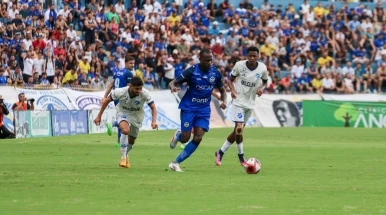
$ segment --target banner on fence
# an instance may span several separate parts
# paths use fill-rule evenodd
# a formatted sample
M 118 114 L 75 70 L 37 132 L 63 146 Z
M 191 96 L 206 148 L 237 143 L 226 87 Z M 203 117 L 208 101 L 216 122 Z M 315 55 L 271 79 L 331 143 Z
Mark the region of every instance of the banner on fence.
M 306 94 L 304 95 L 264 95 L 256 99 L 255 107 L 254 111 L 256 115 L 258 120 L 263 127 L 299 127 L 302 123 L 302 100 L 321 100 L 320 96 L 313 94 Z
M 63 88 L 64 91 L 68 97 L 75 109 L 80 110 L 85 110 L 100 109 L 101 106 L 100 101 L 104 96 L 105 92 L 106 91 L 87 92 L 72 90 L 67 88 Z M 108 106 L 107 108 L 115 108 L 114 104 L 112 101 Z
M 111 122 L 115 121 L 116 117 L 116 109 L 106 109 L 103 114 L 101 122 L 99 126 L 96 126 L 93 121 L 97 116 L 99 112 L 99 110 L 89 110 L 88 113 L 88 118 L 89 132 L 90 134 L 99 133 L 107 133 L 106 122 Z M 113 129 L 115 130 L 112 130 L 116 132 L 116 128 Z
M 331 101 L 304 101 L 303 105 L 304 109 L 303 116 L 304 126 L 327 127 L 351 127 L 358 128 L 356 127 L 373 128 L 386 128 L 386 103 L 366 102 L 353 102 Z
M 327 94 L 323 94 L 322 96 L 323 100 L 334 101 L 345 101 L 364 102 L 386 102 L 386 95 L 380 94 L 359 94 L 343 95 Z
M 63 88 L 63 89 L 40 90 L 30 89 L 26 89 L 16 88 L 17 94 L 22 93 L 24 93 L 26 98 L 29 99 L 35 99 L 35 110 L 74 110 L 75 106 L 72 104 Z
M 87 111 L 56 111 L 56 110 L 51 112 L 52 114 L 52 132 L 53 136 L 65 136 L 69 135 L 86 134 L 88 133 L 88 116 Z
M 52 136 L 51 127 L 51 115 L 49 111 L 16 111 L 14 112 L 15 116 L 16 136 L 16 138 L 19 138 L 43 137 Z

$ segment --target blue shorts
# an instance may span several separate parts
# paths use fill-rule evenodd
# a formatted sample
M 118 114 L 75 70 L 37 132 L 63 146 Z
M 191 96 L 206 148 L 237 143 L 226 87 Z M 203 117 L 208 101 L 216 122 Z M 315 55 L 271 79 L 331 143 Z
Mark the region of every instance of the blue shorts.
M 191 131 L 193 127 L 198 127 L 203 128 L 207 133 L 209 130 L 210 116 L 210 112 L 197 112 L 185 110 L 181 110 L 180 116 L 181 122 L 181 131 L 184 132 L 189 132 Z

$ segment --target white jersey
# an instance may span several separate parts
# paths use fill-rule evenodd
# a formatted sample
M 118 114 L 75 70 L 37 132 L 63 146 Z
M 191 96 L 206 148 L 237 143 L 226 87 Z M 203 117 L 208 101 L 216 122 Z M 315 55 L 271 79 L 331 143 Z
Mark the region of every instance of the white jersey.
M 150 95 L 149 91 L 143 88 L 141 93 L 137 96 L 132 98 L 130 98 L 129 91 L 129 87 L 126 87 L 122 88 L 118 88 L 112 91 L 110 95 L 110 97 L 114 100 L 119 100 L 119 104 L 116 107 L 117 111 L 117 115 L 119 114 L 123 114 L 127 117 L 127 121 L 131 124 L 138 128 L 142 127 L 142 123 L 144 118 L 144 108 L 143 110 L 144 103 L 150 105 L 154 102 L 153 101 Z
M 268 73 L 266 65 L 258 61 L 258 67 L 252 71 L 246 66 L 247 60 L 243 60 L 236 63 L 231 73 L 232 76 L 236 77 L 235 88 L 237 94 L 236 96 L 237 98 L 233 100 L 234 105 L 245 108 L 253 109 L 255 102 L 257 89 L 262 85 L 262 79 L 267 80 L 268 78 Z

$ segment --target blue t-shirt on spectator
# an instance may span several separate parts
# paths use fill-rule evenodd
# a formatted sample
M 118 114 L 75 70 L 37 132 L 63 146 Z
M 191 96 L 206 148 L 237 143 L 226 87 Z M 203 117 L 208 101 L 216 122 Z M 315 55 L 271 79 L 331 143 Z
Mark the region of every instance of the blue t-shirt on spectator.
M 0 84 L 3 85 L 7 83 L 7 80 L 5 76 L 0 76 Z
M 174 64 L 175 73 L 175 77 L 177 77 L 181 75 L 185 67 L 183 63 L 181 62 L 178 64 Z
M 365 52 L 362 50 L 360 49 L 356 49 L 353 51 L 353 55 L 356 57 L 364 57 L 365 56 Z

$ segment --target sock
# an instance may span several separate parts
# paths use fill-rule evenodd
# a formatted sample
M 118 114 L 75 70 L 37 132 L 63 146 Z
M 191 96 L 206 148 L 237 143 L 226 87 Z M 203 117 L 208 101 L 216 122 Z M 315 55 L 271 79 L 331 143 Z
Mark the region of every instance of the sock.
M 179 163 L 183 162 L 185 160 L 192 155 L 197 148 L 199 144 L 199 143 L 194 142 L 194 140 L 193 140 L 188 144 L 187 144 L 183 151 L 180 154 L 176 159 L 174 162 Z
M 237 145 L 238 154 L 243 154 L 243 142 L 239 143 L 237 143 L 236 147 Z
M 118 127 L 118 143 L 120 143 L 121 133 L 121 131 Z
M 112 124 L 113 127 L 118 127 L 119 126 L 117 121 L 114 121 Z
M 238 154 L 239 160 L 241 162 L 245 162 L 244 154 L 242 153 L 243 154 Z
M 120 141 L 121 145 L 120 143 L 121 149 L 121 158 L 126 158 L 127 154 L 128 146 L 128 135 L 126 135 L 122 134 L 121 137 Z
M 179 132 L 176 137 L 177 141 L 180 142 L 181 138 L 181 136 L 182 132 Z
M 132 150 L 133 146 L 134 145 L 129 143 L 127 149 L 126 155 Z
M 226 140 L 220 150 L 220 156 L 222 151 L 223 155 L 232 145 L 232 143 L 230 143 L 226 138 Z

